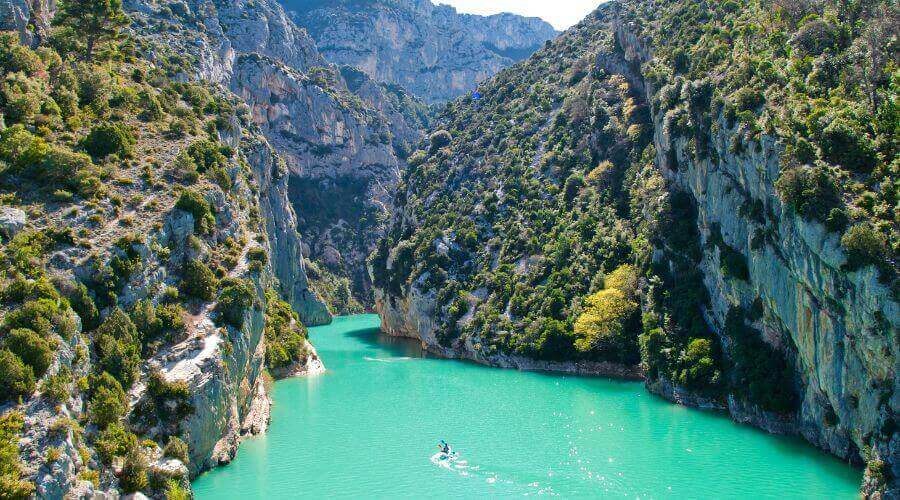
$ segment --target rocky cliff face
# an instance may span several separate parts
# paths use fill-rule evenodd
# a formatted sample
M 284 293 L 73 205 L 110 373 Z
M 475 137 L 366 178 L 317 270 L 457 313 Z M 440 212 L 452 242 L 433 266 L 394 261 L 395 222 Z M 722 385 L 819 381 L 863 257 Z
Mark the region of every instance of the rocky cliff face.
M 664 113 L 656 113 L 657 162 L 673 185 L 691 194 L 698 207 L 698 226 L 704 248 L 714 248 L 719 233 L 727 246 L 746 256 L 750 276 L 745 280 L 730 278 L 723 269 L 724 252 L 709 251 L 702 254 L 701 267 L 710 299 L 708 318 L 715 332 L 725 332 L 727 315 L 735 306 L 748 310 L 762 303 L 762 314 L 754 325 L 759 335 L 792 362 L 801 390 L 800 412 L 789 426 L 780 425 L 780 418 L 754 412 L 730 399 L 729 407 L 734 418 L 776 431 L 800 433 L 811 442 L 844 458 L 861 460 L 860 451 L 892 421 L 897 400 L 893 399 L 897 339 L 894 334 L 900 326 L 900 309 L 890 289 L 878 280 L 878 271 L 872 267 L 849 273 L 842 269 L 848 260 L 840 245 L 839 237 L 817 223 L 803 220 L 782 203 L 775 192 L 775 182 L 781 170 L 781 149 L 774 138 L 765 136 L 747 145 L 746 153 L 735 154 L 730 146 L 741 133 L 720 120 L 711 138 L 717 160 L 699 160 L 687 150 L 688 139 L 669 136 L 663 127 Z M 746 208 L 761 202 L 767 216 L 753 217 Z M 761 245 L 753 239 L 763 232 L 774 231 Z M 723 344 L 730 340 L 722 333 Z
M 315 40 L 323 56 L 331 62 L 357 67 L 377 81 L 397 84 L 429 103 L 443 102 L 473 90 L 478 83 L 518 60 L 524 59 L 557 34 L 545 21 L 507 14 L 484 17 L 457 13 L 453 7 L 436 6 L 429 0 L 396 0 L 359 3 L 350 1 L 324 2 L 317 0 L 284 0 L 283 5 L 292 12 L 298 24 L 306 28 Z
M 772 432 L 800 434 L 813 444 L 856 463 L 880 456 L 893 468 L 887 477 L 900 477 L 899 435 L 894 429 L 898 401 L 896 393 L 900 309 L 887 272 L 871 265 L 859 268 L 852 266 L 839 234 L 819 222 L 802 217 L 778 194 L 777 181 L 786 169 L 784 140 L 774 134 L 748 135 L 746 125 L 714 113 L 709 121 L 694 117 L 700 135 L 708 138 L 708 154 L 697 154 L 695 139 L 674 131 L 670 124 L 673 111 L 655 100 L 653 108 L 655 163 L 672 186 L 691 195 L 697 207 L 697 224 L 704 253 L 700 265 L 710 301 L 705 315 L 724 346 L 737 342 L 729 333 L 728 316 L 737 309 L 751 311 L 751 331 L 787 359 L 793 373 L 799 400 L 796 413 L 786 416 L 763 411 L 730 395 L 727 406 L 734 419 L 756 425 Z M 616 34 L 616 40 L 631 68 L 643 67 L 654 58 L 651 42 L 635 32 L 634 24 L 617 12 L 610 27 Z M 729 273 L 728 253 L 746 260 L 747 275 L 737 279 Z M 650 97 L 666 91 L 654 81 L 633 71 L 633 78 L 641 78 Z
M 24 43 L 31 45 L 47 36 L 52 7 L 56 3 L 39 0 L 17 0 L 0 3 L 0 31 L 14 31 L 18 33 Z
M 375 241 L 382 232 L 389 199 L 411 145 L 418 141 L 426 118 L 424 108 L 401 90 L 377 84 L 361 74 L 342 72 L 325 62 L 308 35 L 287 18 L 282 8 L 275 2 L 217 2 L 204 0 L 172 3 L 135 1 L 126 3 L 142 34 L 168 50 L 158 55 L 160 60 L 180 59 L 191 77 L 222 83 L 249 104 L 252 118 L 285 161 L 290 177 L 291 199 L 298 215 L 298 226 L 304 238 L 304 257 L 315 262 L 313 286 L 329 301 L 334 313 L 347 313 L 356 301 L 370 305 L 371 289 L 363 264 Z M 296 305 L 308 325 L 328 322 L 328 312 L 306 292 L 298 292 Z M 341 278 L 349 278 L 351 297 L 336 298 Z M 343 75 L 352 79 L 352 91 Z
M 568 370 L 587 359 L 609 360 L 625 349 L 640 348 L 640 364 L 649 389 L 683 404 L 725 409 L 736 419 L 774 432 L 798 434 L 831 453 L 857 463 L 869 460 L 866 493 L 895 495 L 898 472 L 897 395 L 897 356 L 900 321 L 892 253 L 884 244 L 877 265 L 852 265 L 848 238 L 787 202 L 780 178 L 794 167 L 784 149 L 793 139 L 775 124 L 748 126 L 749 116 L 729 114 L 728 106 L 746 92 L 727 80 L 728 70 L 691 81 L 683 75 L 692 62 L 662 46 L 677 33 L 663 26 L 693 7 L 677 2 L 625 2 L 605 6 L 530 60 L 483 85 L 484 101 L 454 103 L 436 123 L 451 133 L 421 153 L 405 181 L 409 188 L 398 196 L 399 212 L 373 263 L 378 309 L 389 333 L 421 339 L 430 348 L 445 355 L 473 358 L 500 366 L 530 366 L 505 360 L 524 355 L 542 367 L 562 357 Z M 601 289 L 623 257 L 646 270 L 638 281 L 644 331 L 629 348 L 627 336 L 579 350 L 577 317 L 586 309 L 581 298 Z M 858 224 L 867 225 L 872 212 L 858 210 L 845 190 L 844 199 Z M 726 14 L 707 13 L 688 23 L 682 35 L 692 41 L 691 28 Z M 787 105 L 768 92 L 752 113 Z M 477 116 L 497 113 L 510 128 L 486 127 Z M 879 171 L 854 178 L 878 190 L 882 181 Z M 625 108 L 614 107 L 616 89 L 625 89 Z M 535 305 L 518 288 L 543 296 Z M 567 137 L 554 141 L 554 128 L 561 124 Z M 555 210 L 580 213 L 571 220 Z M 521 110 L 540 108 L 537 118 Z M 597 203 L 609 208 L 594 212 Z

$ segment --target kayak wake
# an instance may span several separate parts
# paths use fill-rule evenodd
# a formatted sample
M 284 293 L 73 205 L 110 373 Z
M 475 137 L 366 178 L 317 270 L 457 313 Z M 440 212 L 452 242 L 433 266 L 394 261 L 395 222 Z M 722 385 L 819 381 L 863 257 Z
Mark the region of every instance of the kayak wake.
M 461 477 L 476 478 L 482 478 L 487 484 L 496 485 L 507 485 L 518 489 L 519 488 L 541 495 L 558 496 L 550 486 L 539 487 L 539 483 L 535 482 L 528 484 L 520 484 L 515 481 L 503 478 L 498 473 L 485 470 L 481 470 L 480 466 L 470 465 L 467 460 L 461 458 L 456 451 L 451 451 L 450 453 L 438 452 L 431 456 L 430 460 L 435 465 L 460 475 Z
M 376 362 L 389 363 L 409 361 L 416 359 L 411 357 L 394 357 L 382 358 L 364 357 L 363 359 L 367 361 Z

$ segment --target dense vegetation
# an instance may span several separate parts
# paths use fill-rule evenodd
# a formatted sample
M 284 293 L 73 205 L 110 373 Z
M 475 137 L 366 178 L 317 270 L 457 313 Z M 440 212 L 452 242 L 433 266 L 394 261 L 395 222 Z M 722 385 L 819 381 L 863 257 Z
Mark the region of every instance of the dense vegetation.
M 17 33 L 0 33 L 0 111 L 6 126 L 0 133 L 0 206 L 25 212 L 28 226 L 0 235 L 0 403 L 13 407 L 0 421 L 0 498 L 26 498 L 35 488 L 21 473 L 17 441 L 24 431 L 21 415 L 52 401 L 48 437 L 30 436 L 30 446 L 37 447 L 71 431 L 80 456 L 76 475 L 101 487 L 176 496 L 185 494 L 187 477 L 169 477 L 150 466 L 163 454 L 187 462 L 191 451 L 180 437 L 182 420 L 193 412 L 190 389 L 183 380 L 172 380 L 151 362 L 158 353 L 194 334 L 192 317 L 210 309 L 222 330 L 244 328 L 245 317 L 252 308 L 268 308 L 266 338 L 273 343 L 273 365 L 284 366 L 306 357 L 304 332 L 291 309 L 272 288 L 265 295 L 267 304 L 259 304 L 256 280 L 268 289 L 275 285 L 261 275 L 268 264 L 265 233 L 258 215 L 249 166 L 241 155 L 219 139 L 237 124 L 248 125 L 246 114 L 234 98 L 215 86 L 171 79 L 183 70 L 172 64 L 150 65 L 144 55 L 166 53 L 122 31 L 128 21 L 120 2 L 63 1 L 50 37 L 37 47 L 21 45 Z M 182 247 L 162 237 L 167 219 L 189 216 L 193 223 Z M 34 469 L 60 461 L 60 448 L 47 444 L 48 449 Z M 169 278 L 148 287 L 148 269 Z M 117 484 L 108 472 L 115 465 L 121 468 Z M 129 390 L 141 397 L 135 405 L 129 403 Z M 236 219 L 238 209 L 249 214 L 245 222 Z M 229 219 L 221 219 L 217 210 L 229 210 Z M 238 265 L 245 253 L 248 269 Z
M 483 100 L 467 98 L 447 106 L 438 120 L 443 130 L 434 133 L 424 149 L 412 155 L 404 187 L 397 200 L 407 220 L 419 221 L 416 227 L 398 222 L 372 257 L 377 286 L 398 297 L 412 283 L 422 290 L 434 290 L 441 317 L 440 340 L 449 346 L 462 337 L 470 337 L 485 354 L 507 352 L 545 359 L 583 359 L 638 363 L 639 355 L 640 316 L 638 312 L 637 279 L 649 263 L 651 230 L 658 221 L 643 221 L 644 201 L 668 206 L 661 177 L 653 170 L 650 113 L 638 90 L 622 76 L 610 74 L 594 64 L 595 58 L 616 58 L 614 40 L 598 23 L 585 21 L 524 63 L 502 73 L 480 88 Z
M 266 365 L 271 369 L 283 369 L 289 367 L 298 360 L 304 359 L 309 353 L 309 349 L 307 345 L 307 331 L 290 305 L 279 298 L 275 292 L 271 291 L 267 293 L 267 298 L 265 337 L 267 345 L 266 356 Z
M 796 410 L 795 378 L 789 361 L 759 337 L 752 311 L 735 310 L 720 327 L 731 340 L 725 348 L 708 324 L 709 299 L 700 269 L 704 254 L 715 254 L 723 279 L 739 283 L 751 280 L 748 257 L 725 242 L 716 225 L 701 236 L 694 199 L 666 182 L 651 135 L 656 132 L 685 142 L 694 159 L 717 161 L 712 139 L 724 132 L 730 135 L 729 155 L 753 150 L 767 136 L 783 145 L 782 169 L 775 188 L 787 211 L 836 233 L 847 258 L 845 272 L 876 265 L 882 282 L 897 289 L 898 101 L 897 5 L 888 1 L 808 2 L 804 0 L 733 0 L 726 2 L 650 0 L 608 4 L 525 62 L 481 85 L 482 99 L 464 98 L 445 107 L 429 140 L 414 153 L 396 201 L 399 214 L 371 258 L 376 283 L 389 307 L 400 307 L 399 297 L 421 297 L 436 304 L 437 337 L 444 346 L 459 348 L 466 339 L 483 356 L 507 352 L 542 359 L 614 361 L 642 365 L 651 381 L 662 380 L 720 400 L 727 391 L 767 410 L 788 414 Z M 642 67 L 626 62 L 609 25 L 614 21 L 627 26 L 655 54 Z M 748 200 L 742 214 L 753 220 L 772 220 L 775 215 L 758 200 Z M 778 233 L 771 228 L 753 235 L 754 249 L 770 243 Z M 666 168 L 679 169 L 677 157 L 663 158 Z M 631 268 L 635 280 L 621 278 Z
M 842 242 L 850 257 L 850 269 L 874 263 L 887 283 L 897 279 L 896 255 L 900 244 L 896 215 L 900 142 L 898 135 L 900 78 L 898 36 L 900 17 L 896 2 L 881 0 L 856 0 L 819 2 L 804 0 L 732 0 L 725 2 L 654 1 L 624 3 L 620 15 L 637 26 L 636 33 L 657 49 L 654 60 L 643 72 L 656 88 L 654 106 L 666 115 L 667 126 L 692 139 L 698 156 L 706 150 L 704 128 L 737 127 L 741 137 L 732 147 L 739 149 L 764 135 L 777 136 L 785 145 L 781 175 L 776 184 L 781 199 L 804 218 L 821 221 L 831 230 L 844 234 Z

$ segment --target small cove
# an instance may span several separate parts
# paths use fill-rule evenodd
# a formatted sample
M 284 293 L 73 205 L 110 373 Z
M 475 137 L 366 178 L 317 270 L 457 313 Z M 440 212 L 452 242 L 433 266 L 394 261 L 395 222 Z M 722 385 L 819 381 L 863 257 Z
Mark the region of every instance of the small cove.
M 379 334 L 377 315 L 338 317 L 332 325 L 310 329 L 310 336 L 329 372 L 318 377 L 281 380 L 274 385 L 271 429 L 264 435 L 243 442 L 235 462 L 202 475 L 193 484 L 198 499 L 276 498 L 473 497 L 547 494 L 565 497 L 718 498 L 855 498 L 862 472 L 794 438 L 774 436 L 730 421 L 724 415 L 676 406 L 648 394 L 640 383 L 594 378 L 495 369 L 464 362 L 425 357 L 416 343 Z M 460 460 L 451 464 L 432 460 L 437 441 L 444 438 L 459 452 Z

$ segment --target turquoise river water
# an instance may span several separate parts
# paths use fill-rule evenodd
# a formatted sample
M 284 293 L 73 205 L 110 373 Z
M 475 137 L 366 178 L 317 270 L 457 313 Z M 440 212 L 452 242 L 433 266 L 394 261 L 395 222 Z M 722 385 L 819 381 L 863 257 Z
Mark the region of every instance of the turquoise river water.
M 862 472 L 794 438 L 777 437 L 734 423 L 721 414 L 673 405 L 647 393 L 640 383 L 489 368 L 468 363 L 424 357 L 417 344 L 380 335 L 377 315 L 339 317 L 329 326 L 311 328 L 311 338 L 329 371 L 321 376 L 280 381 L 273 386 L 272 426 L 266 434 L 243 442 L 234 462 L 198 477 L 193 486 L 198 499 L 499 497 L 542 494 L 566 497 L 713 498 L 854 498 Z M 444 438 L 459 452 L 456 461 L 439 460 L 435 443 Z

